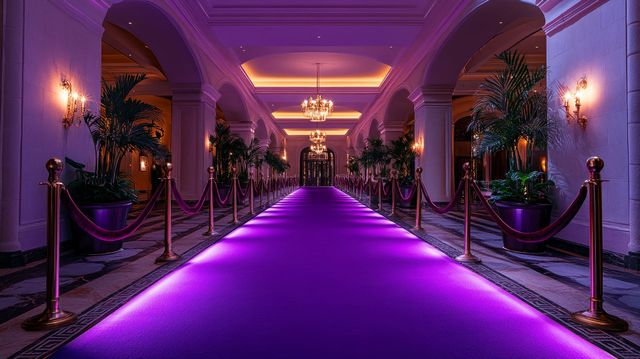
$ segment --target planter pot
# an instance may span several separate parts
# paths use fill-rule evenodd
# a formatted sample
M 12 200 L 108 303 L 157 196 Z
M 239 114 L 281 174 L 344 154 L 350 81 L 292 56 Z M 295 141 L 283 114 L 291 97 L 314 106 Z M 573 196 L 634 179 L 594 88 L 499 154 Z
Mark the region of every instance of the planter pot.
M 552 204 L 527 204 L 508 202 L 496 202 L 498 212 L 503 220 L 513 228 L 523 232 L 532 232 L 546 227 L 550 223 L 550 219 Z M 545 243 L 528 243 L 520 241 L 513 237 L 503 233 L 503 241 L 505 249 L 518 252 L 533 253 L 539 253 L 545 251 Z
M 404 201 L 398 193 L 396 193 L 397 199 L 397 206 L 401 208 L 414 208 L 416 207 L 415 200 L 415 193 L 409 200 L 405 201 Z M 399 191 L 402 195 L 402 196 L 406 197 L 411 193 L 412 185 L 400 185 L 399 187 Z
M 83 213 L 96 224 L 103 228 L 113 230 L 120 229 L 126 226 L 127 222 L 127 217 L 132 204 L 128 201 L 122 202 L 87 205 L 83 205 L 79 206 Z M 115 252 L 122 249 L 123 240 L 107 242 L 99 240 L 73 224 L 75 234 L 78 239 L 78 248 L 80 252 L 87 254 L 105 254 Z

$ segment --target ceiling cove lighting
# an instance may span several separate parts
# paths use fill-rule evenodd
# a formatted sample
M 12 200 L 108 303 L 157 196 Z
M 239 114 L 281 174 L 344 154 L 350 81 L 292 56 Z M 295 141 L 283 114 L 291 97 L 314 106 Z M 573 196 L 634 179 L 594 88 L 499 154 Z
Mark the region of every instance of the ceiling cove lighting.
M 309 136 L 309 129 L 297 129 L 285 128 L 284 130 L 287 135 L 290 136 Z M 338 128 L 336 129 L 324 129 L 325 136 L 342 136 L 347 134 L 348 130 L 349 129 L 345 128 Z
M 320 95 L 319 90 L 319 72 L 320 64 L 316 62 L 316 94 L 315 98 L 311 96 L 303 101 L 301 104 L 301 110 L 303 114 L 306 118 L 309 118 L 311 122 L 322 122 L 326 121 L 327 117 L 331 115 L 334 106 L 333 101 L 324 98 Z
M 292 119 L 301 119 L 306 118 L 300 112 L 284 111 L 275 111 L 271 113 L 275 120 Z M 331 116 L 331 120 L 338 119 L 356 119 L 354 120 L 360 119 L 361 113 L 356 111 L 334 111 Z

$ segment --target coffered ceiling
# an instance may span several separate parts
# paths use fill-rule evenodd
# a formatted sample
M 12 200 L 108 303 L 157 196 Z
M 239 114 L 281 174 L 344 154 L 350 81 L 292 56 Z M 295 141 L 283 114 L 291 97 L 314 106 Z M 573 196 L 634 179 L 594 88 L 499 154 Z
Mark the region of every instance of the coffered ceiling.
M 321 127 L 341 133 L 352 127 L 379 93 L 381 85 L 398 64 L 407 48 L 416 41 L 434 7 L 451 7 L 449 1 L 437 0 L 326 0 L 312 3 L 296 0 L 196 0 L 192 8 L 204 18 L 211 36 L 228 51 L 233 59 L 242 69 L 255 88 L 257 96 L 271 112 L 277 124 L 289 133 L 299 133 L 295 130 L 311 128 L 315 126 L 301 116 L 299 105 L 304 98 L 316 94 L 316 63 L 320 64 L 320 93 L 336 102 L 335 112 Z
M 296 0 L 181 0 L 198 21 L 204 31 L 216 44 L 225 49 L 230 60 L 241 69 L 252 84 L 256 96 L 270 112 L 277 125 L 291 135 L 301 134 L 317 125 L 301 117 L 300 101 L 316 92 L 316 64 L 320 64 L 320 93 L 336 103 L 334 114 L 321 127 L 336 134 L 344 133 L 358 123 L 380 94 L 385 84 L 400 68 L 406 67 L 407 58 L 414 55 L 415 49 L 434 40 L 435 29 L 444 24 L 469 0 L 327 0 L 312 3 Z M 510 27 L 511 35 L 497 34 L 467 65 L 455 90 L 456 95 L 471 95 L 482 79 L 500 67 L 492 58 L 494 54 L 514 45 L 514 33 L 520 31 L 515 37 L 529 39 L 517 47 L 525 50 L 533 63 L 544 63 L 544 37 L 542 33 L 532 36 L 530 27 L 505 21 L 504 28 Z

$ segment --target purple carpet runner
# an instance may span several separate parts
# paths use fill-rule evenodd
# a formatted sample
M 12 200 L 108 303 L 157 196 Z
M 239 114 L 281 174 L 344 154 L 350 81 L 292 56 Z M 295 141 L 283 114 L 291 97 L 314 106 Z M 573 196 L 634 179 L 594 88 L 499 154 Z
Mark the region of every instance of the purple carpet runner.
M 466 269 L 426 243 L 334 188 L 305 188 L 297 191 L 206 250 L 179 269 L 158 282 L 57 352 L 56 358 L 435 358 L 601 358 L 609 355 L 483 278 Z

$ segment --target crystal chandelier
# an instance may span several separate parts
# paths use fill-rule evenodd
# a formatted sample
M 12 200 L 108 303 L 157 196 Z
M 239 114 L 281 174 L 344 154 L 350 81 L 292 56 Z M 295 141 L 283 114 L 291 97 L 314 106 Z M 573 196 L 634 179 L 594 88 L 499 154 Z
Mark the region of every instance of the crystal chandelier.
M 323 98 L 319 93 L 319 70 L 320 64 L 316 63 L 317 68 L 316 89 L 316 94 L 315 98 L 311 96 L 304 100 L 301 105 L 301 109 L 305 117 L 309 118 L 311 122 L 322 122 L 326 121 L 327 117 L 332 113 L 333 109 L 333 101 Z
M 315 143 L 310 146 L 311 152 L 312 150 L 315 154 L 320 155 L 325 152 L 326 152 L 326 145 L 325 145 L 321 143 Z
M 324 143 L 326 140 L 326 134 L 318 129 L 315 129 L 317 130 L 311 132 L 309 138 L 312 143 Z

